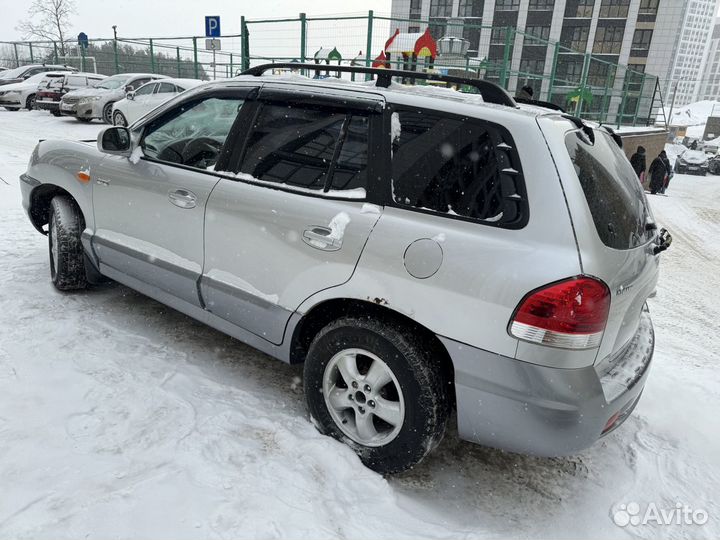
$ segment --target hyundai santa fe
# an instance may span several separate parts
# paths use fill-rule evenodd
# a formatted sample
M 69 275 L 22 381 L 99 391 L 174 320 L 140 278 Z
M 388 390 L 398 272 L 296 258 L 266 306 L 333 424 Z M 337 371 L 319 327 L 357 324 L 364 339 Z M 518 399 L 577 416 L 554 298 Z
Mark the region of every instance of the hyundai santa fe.
M 661 254 L 672 237 L 656 225 L 644 194 L 614 132 L 555 110 L 516 103 L 504 90 L 490 82 L 421 73 L 338 66 L 338 71 L 364 73 L 376 79 L 365 83 L 264 74 L 277 66 L 255 67 L 235 79 L 203 85 L 179 95 L 128 127 L 109 127 L 100 133 L 96 143 L 49 140 L 38 143 L 22 178 L 23 203 L 33 225 L 48 237 L 51 280 L 59 290 L 68 291 L 112 278 L 288 363 L 304 363 L 304 390 L 309 412 L 318 430 L 350 445 L 368 467 L 387 474 L 413 467 L 440 442 L 451 415 L 456 415 L 459 437 L 480 444 L 544 457 L 577 453 L 622 424 L 636 405 L 647 379 L 654 349 L 654 333 L 646 301 L 655 291 Z M 396 84 L 392 76 L 407 80 L 433 79 L 477 92 Z

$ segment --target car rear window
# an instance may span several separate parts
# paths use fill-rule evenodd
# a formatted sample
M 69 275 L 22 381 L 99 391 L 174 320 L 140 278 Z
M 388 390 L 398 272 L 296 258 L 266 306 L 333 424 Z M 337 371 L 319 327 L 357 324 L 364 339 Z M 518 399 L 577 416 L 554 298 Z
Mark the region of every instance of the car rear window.
M 566 146 L 581 185 L 600 239 L 608 247 L 622 250 L 634 248 L 646 244 L 653 236 L 653 231 L 646 225 L 653 222 L 644 191 L 625 154 L 608 134 L 600 130 L 594 130 L 594 141 L 590 141 L 583 131 L 577 130 L 566 134 Z

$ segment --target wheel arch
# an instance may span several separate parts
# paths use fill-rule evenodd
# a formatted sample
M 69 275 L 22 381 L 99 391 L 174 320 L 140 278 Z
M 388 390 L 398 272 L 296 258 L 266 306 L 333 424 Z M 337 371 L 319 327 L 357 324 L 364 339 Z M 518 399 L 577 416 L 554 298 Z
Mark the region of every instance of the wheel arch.
M 31 222 L 36 229 L 43 234 L 48 234 L 42 227 L 48 224 L 49 220 L 50 203 L 55 196 L 62 195 L 66 195 L 75 202 L 78 207 L 84 222 L 87 223 L 86 217 L 81 206 L 76 198 L 69 192 L 65 189 L 55 184 L 42 184 L 33 189 L 30 195 L 29 216 Z
M 454 390 L 454 365 L 447 349 L 434 332 L 416 321 L 384 304 L 382 299 L 377 299 L 370 301 L 348 298 L 333 298 L 320 302 L 307 311 L 294 328 L 289 349 L 289 363 L 294 364 L 304 363 L 310 344 L 319 331 L 334 320 L 347 315 L 370 317 L 383 320 L 390 324 L 402 325 L 412 330 L 414 335 L 421 337 L 424 346 L 429 347 L 435 356 L 439 359 L 445 376 L 451 387 L 451 403 L 455 403 Z

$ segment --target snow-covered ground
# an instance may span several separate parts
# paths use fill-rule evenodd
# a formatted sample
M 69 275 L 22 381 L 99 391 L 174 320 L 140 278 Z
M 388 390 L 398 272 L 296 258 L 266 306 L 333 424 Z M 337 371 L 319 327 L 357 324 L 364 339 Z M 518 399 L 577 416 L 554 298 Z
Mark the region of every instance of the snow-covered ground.
M 625 425 L 583 453 L 569 458 L 541 459 L 508 454 L 459 441 L 452 429 L 438 450 L 413 471 L 387 480 L 365 468 L 348 448 L 318 434 L 307 419 L 301 391 L 301 368 L 287 366 L 122 286 L 110 285 L 74 294 L 60 294 L 49 284 L 46 239 L 32 228 L 21 209 L 18 179 L 38 138 L 90 138 L 102 125 L 85 125 L 39 112 L 0 112 L 0 493 L 0 538 L 337 538 L 492 538 L 720 538 L 720 345 L 717 337 L 720 318 L 720 177 L 674 176 L 666 197 L 650 197 L 657 219 L 675 236 L 671 249 L 662 256 L 662 275 L 657 297 L 650 301 L 658 338 L 654 365 L 640 405 Z M 709 513 L 706 525 L 614 525 L 612 514 L 632 502 L 670 511 L 679 503 Z

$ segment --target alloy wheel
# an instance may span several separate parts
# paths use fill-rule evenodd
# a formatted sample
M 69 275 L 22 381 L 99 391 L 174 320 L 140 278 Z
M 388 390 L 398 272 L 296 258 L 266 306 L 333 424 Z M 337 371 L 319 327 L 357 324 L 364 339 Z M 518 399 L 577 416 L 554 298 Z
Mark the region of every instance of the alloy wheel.
M 323 378 L 323 392 L 326 406 L 333 420 L 341 431 L 352 440 L 362 445 L 370 447 L 383 446 L 395 439 L 403 426 L 405 411 L 405 403 L 399 382 L 388 365 L 373 353 L 362 349 L 345 349 L 333 356 L 325 368 Z

